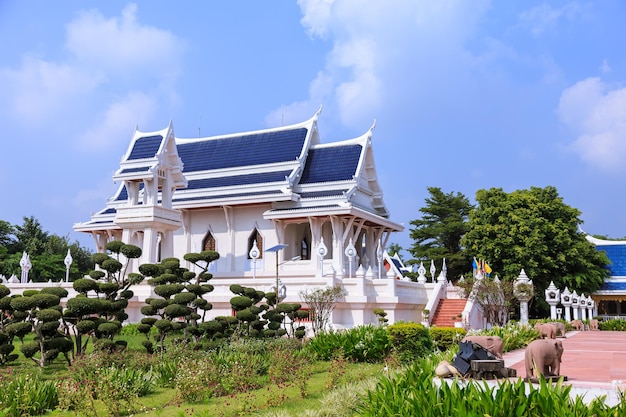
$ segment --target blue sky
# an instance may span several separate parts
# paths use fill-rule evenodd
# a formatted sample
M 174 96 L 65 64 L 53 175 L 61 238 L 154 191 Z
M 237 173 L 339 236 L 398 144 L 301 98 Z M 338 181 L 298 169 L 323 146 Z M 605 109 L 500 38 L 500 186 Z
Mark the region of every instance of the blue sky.
M 473 201 L 477 189 L 499 187 L 507 191 L 555 185 L 565 202 L 581 211 L 584 231 L 614 237 L 626 237 L 626 65 L 626 3 L 620 0 L 593 1 L 381 1 L 377 0 L 225 1 L 15 1 L 0 0 L 0 123 L 2 127 L 0 177 L 0 219 L 21 225 L 23 216 L 35 216 L 46 230 L 93 247 L 91 237 L 73 232 L 72 224 L 88 220 L 117 189 L 111 178 L 137 124 L 144 131 L 163 129 L 172 119 L 177 137 L 205 136 L 261 129 L 306 120 L 323 105 L 319 126 L 323 143 L 360 136 L 376 121 L 373 142 L 378 175 L 392 219 L 407 228 L 390 241 L 409 247 L 409 221 L 419 217 L 430 185 L 448 192 L 461 192 Z

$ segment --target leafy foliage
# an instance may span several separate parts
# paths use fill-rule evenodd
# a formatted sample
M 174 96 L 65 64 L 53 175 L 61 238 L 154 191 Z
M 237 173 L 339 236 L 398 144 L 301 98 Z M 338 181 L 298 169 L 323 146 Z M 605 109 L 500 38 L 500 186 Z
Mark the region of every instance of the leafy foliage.
M 310 290 L 310 289 L 300 291 L 299 295 L 302 301 L 306 303 L 309 309 L 313 333 L 316 335 L 326 329 L 328 325 L 336 303 L 340 298 L 344 296 L 344 289 L 338 286 L 336 287 L 328 287 L 321 289 Z
M 461 239 L 468 230 L 468 217 L 473 207 L 467 198 L 461 193 L 445 193 L 438 187 L 428 187 L 430 197 L 425 200 L 426 206 L 420 209 L 422 219 L 411 220 L 410 224 L 414 226 L 410 231 L 410 236 L 414 242 L 409 251 L 417 261 L 433 260 L 440 264 L 445 257 L 448 270 L 448 279 L 455 281 L 466 271 L 471 258 L 462 248 Z
M 579 230 L 579 226 L 582 222 L 579 218 L 581 212 L 565 204 L 554 187 L 549 186 L 544 188 L 532 187 L 528 190 L 518 190 L 507 194 L 501 189 L 479 190 L 476 194 L 477 208 L 470 214 L 469 229 L 461 242 L 468 251 L 481 258 L 489 260 L 494 274 L 498 274 L 503 281 L 510 281 L 515 279 L 523 268 L 536 286 L 536 294 L 542 294 L 552 280 L 558 288 L 567 287 L 580 293 L 590 294 L 597 290 L 608 275 L 608 259 L 604 253 L 597 251 Z M 547 315 L 548 307 L 542 297 L 536 297 L 532 307 L 536 315 Z
M 389 338 L 394 349 L 401 361 L 405 363 L 410 363 L 433 352 L 434 348 L 433 342 L 428 329 L 422 325 L 417 323 L 396 323 L 387 327 Z
M 23 252 L 27 252 L 31 260 L 32 267 L 29 273 L 29 279 L 34 282 L 63 281 L 66 275 L 66 268 L 64 261 L 69 248 L 73 260 L 69 273 L 69 280 L 77 279 L 86 274 L 94 265 L 91 259 L 91 254 L 89 250 L 80 246 L 78 242 L 70 242 L 68 237 L 59 236 L 44 231 L 39 221 L 32 217 L 23 217 L 23 225 L 13 225 L 0 219 L 0 274 L 9 277 L 13 275 L 19 276 L 21 272 L 20 263 Z
M 436 362 L 432 359 L 425 359 L 414 364 L 403 373 L 383 377 L 372 391 L 369 391 L 364 401 L 357 411 L 360 416 L 422 416 L 426 417 L 455 416 L 481 417 L 488 416 L 565 416 L 588 416 L 605 417 L 623 415 L 626 411 L 626 401 L 611 408 L 599 400 L 592 401 L 590 405 L 586 405 L 579 396 L 574 399 L 570 397 L 571 386 L 565 385 L 561 379 L 554 385 L 541 378 L 538 386 L 528 385 L 521 378 L 516 381 L 504 380 L 496 386 L 471 380 L 464 382 L 456 380 L 451 383 L 434 384 L 433 377 Z
M 390 353 L 392 349 L 392 342 L 388 336 L 386 329 L 380 326 L 368 325 L 364 325 L 347 329 L 341 332 L 336 332 L 332 331 L 319 333 L 314 338 L 310 340 L 308 347 L 319 359 L 326 360 L 330 360 L 339 356 L 345 357 L 347 360 L 359 362 L 382 362 Z

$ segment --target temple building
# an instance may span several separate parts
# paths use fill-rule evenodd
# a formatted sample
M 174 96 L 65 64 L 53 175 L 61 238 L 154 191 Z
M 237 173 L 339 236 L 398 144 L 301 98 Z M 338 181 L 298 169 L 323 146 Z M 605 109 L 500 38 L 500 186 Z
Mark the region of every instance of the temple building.
M 603 285 L 592 296 L 597 307 L 597 315 L 610 317 L 626 315 L 626 241 L 622 240 L 608 240 L 596 238 L 587 234 L 586 236 L 587 240 L 594 244 L 597 250 L 601 250 L 605 252 L 611 263 L 609 267 L 611 274 L 610 278 L 606 279 Z
M 221 313 L 230 312 L 228 286 L 234 282 L 269 292 L 279 285 L 287 285 L 287 301 L 299 302 L 299 291 L 327 286 L 342 285 L 347 293 L 332 319 L 338 328 L 377 321 L 371 310 L 377 307 L 387 309 L 390 320 L 418 321 L 427 296 L 423 284 L 400 280 L 385 267 L 384 250 L 392 233 L 402 231 L 404 227 L 391 220 L 377 176 L 372 145 L 373 126 L 358 138 L 323 144 L 318 136 L 318 111 L 312 118 L 301 123 L 263 130 L 218 136 L 186 139 L 176 137 L 172 123 L 162 130 L 147 132 L 136 130 L 113 178 L 119 185 L 118 190 L 90 220 L 74 225 L 74 230 L 92 234 L 98 251 L 104 252 L 106 243 L 114 239 L 142 247 L 142 257 L 131 267 L 135 270 L 142 263 L 155 263 L 167 257 L 183 258 L 185 253 L 215 250 L 222 256 L 210 265 L 216 290 L 208 296 Z

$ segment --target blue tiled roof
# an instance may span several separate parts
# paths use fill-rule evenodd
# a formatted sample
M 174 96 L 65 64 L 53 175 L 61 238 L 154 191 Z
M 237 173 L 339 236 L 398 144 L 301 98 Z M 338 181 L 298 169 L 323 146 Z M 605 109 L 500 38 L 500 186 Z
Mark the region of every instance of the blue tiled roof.
M 226 138 L 178 144 L 177 151 L 184 164 L 183 173 L 188 172 L 219 169 L 252 165 L 266 164 L 290 161 L 295 161 L 301 154 L 307 132 L 307 128 L 300 128 L 290 130 L 252 134 Z
M 402 266 L 399 260 L 393 257 L 390 257 L 391 260 L 395 266 L 398 271 L 402 272 L 403 267 Z
M 310 149 L 300 183 L 302 184 L 349 180 L 354 176 L 362 149 L 362 145 L 354 144 L 352 145 L 317 148 Z
M 125 186 L 123 186 L 118 195 L 115 199 L 117 201 L 123 201 L 128 199 L 128 195 L 127 190 Z M 144 187 L 144 185 L 142 181 L 139 186 L 139 190 L 142 190 Z
M 150 158 L 154 157 L 160 146 L 163 139 L 162 135 L 157 135 L 153 136 L 149 136 L 140 138 L 136 140 L 128 160 L 133 160 L 137 159 Z
M 314 198 L 325 197 L 342 196 L 345 191 L 348 191 L 344 189 L 342 190 L 327 190 L 311 192 L 306 192 L 300 193 L 301 197 L 304 198 Z
M 626 245 L 599 245 L 595 248 L 601 251 L 605 251 L 611 263 L 609 267 L 612 276 L 626 276 Z
M 148 171 L 150 167 L 148 166 L 146 166 L 144 167 L 126 168 L 121 171 L 121 174 L 128 173 L 141 172 Z
M 103 210 L 97 214 L 103 215 L 108 214 L 114 214 L 118 211 L 114 208 L 108 208 L 104 210 Z
M 600 291 L 626 291 L 626 282 L 603 282 L 605 283 L 601 286 Z
M 238 197 L 255 196 L 270 195 L 274 195 L 278 193 L 278 191 L 275 190 L 271 191 L 253 192 L 241 193 L 227 194 L 207 196 L 186 197 L 180 198 L 174 198 L 173 202 L 194 201 L 212 199 L 233 198 Z
M 245 185 L 286 181 L 285 177 L 290 175 L 291 171 L 287 170 L 288 171 L 267 172 L 229 176 L 227 177 L 207 178 L 189 181 L 187 189 L 199 189 L 221 187 Z
M 339 208 L 341 206 L 338 204 L 331 204 L 327 205 L 323 205 L 311 206 L 296 208 L 278 208 L 270 210 L 270 212 L 294 211 L 299 211 L 317 209 L 335 208 Z

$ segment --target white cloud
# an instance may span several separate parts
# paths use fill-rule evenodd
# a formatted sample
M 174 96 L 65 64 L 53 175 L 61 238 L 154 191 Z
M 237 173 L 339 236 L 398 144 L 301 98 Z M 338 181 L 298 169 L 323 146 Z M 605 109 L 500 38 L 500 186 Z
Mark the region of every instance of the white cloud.
M 561 96 L 557 112 L 562 122 L 572 130 L 577 138 L 569 145 L 583 160 L 592 165 L 608 171 L 624 172 L 625 168 L 623 162 L 626 157 L 626 88 L 612 87 L 607 85 L 599 78 L 588 78 L 564 90 Z
M 584 13 L 584 7 L 577 2 L 571 2 L 560 7 L 553 7 L 546 3 L 540 5 L 521 13 L 519 17 L 520 25 L 530 31 L 533 36 L 538 37 L 549 31 L 555 30 L 562 19 L 571 20 Z
M 413 100 L 405 94 L 409 90 L 418 90 L 423 85 L 427 88 L 432 88 L 433 80 L 453 90 L 451 83 L 444 83 L 445 75 L 440 70 L 445 67 L 469 72 L 473 58 L 464 50 L 464 43 L 474 34 L 477 23 L 488 7 L 488 1 L 470 3 L 457 0 L 443 0 L 435 2 L 395 1 L 392 6 L 388 2 L 356 0 L 298 0 L 303 16 L 301 23 L 309 35 L 332 41 L 332 49 L 328 54 L 325 66 L 311 83 L 308 98 L 303 101 L 290 104 L 274 111 L 268 118 L 275 119 L 278 112 L 283 113 L 290 110 L 316 109 L 321 103 L 346 126 L 362 128 L 369 123 L 386 108 L 385 102 L 397 100 L 399 96 L 404 100 Z M 453 82 L 461 82 L 459 77 Z
M 87 72 L 82 68 L 62 62 L 54 62 L 27 56 L 22 59 L 21 65 L 18 69 L 6 68 L 0 69 L 0 84 L 4 90 L 6 111 L 23 124 L 30 127 L 45 126 L 66 112 L 68 108 L 76 105 L 79 97 L 87 92 L 91 91 L 102 81 L 99 75 Z
M 131 75 L 144 77 L 150 75 L 159 78 L 166 78 L 175 77 L 179 71 L 178 64 L 185 47 L 184 43 L 168 31 L 138 23 L 136 16 L 138 7 L 134 4 L 130 4 L 122 10 L 121 17 L 106 18 L 98 10 L 91 10 L 83 13 L 76 19 L 67 25 L 67 35 L 66 46 L 71 52 L 75 60 L 85 67 L 96 68 L 109 74 L 127 76 Z
M 114 138 L 111 134 L 123 128 L 125 133 L 120 140 L 128 140 L 128 127 L 149 119 L 156 111 L 158 102 L 175 103 L 178 98 L 174 84 L 180 72 L 181 57 L 186 44 L 168 31 L 142 24 L 137 19 L 137 8 L 133 3 L 122 10 L 120 17 L 104 17 L 97 9 L 84 12 L 66 25 L 66 47 L 70 54 L 59 59 L 49 59 L 24 55 L 20 66 L 15 68 L 0 68 L 0 89 L 4 94 L 0 110 L 21 123 L 24 128 L 34 129 L 63 127 L 66 137 L 77 137 L 67 133 L 67 125 L 79 131 L 100 115 L 100 123 L 81 136 L 79 146 L 87 150 L 92 150 Z
M 131 127 L 137 124 L 142 124 L 151 120 L 158 106 L 156 99 L 151 95 L 140 92 L 130 92 L 127 96 L 111 104 L 102 115 L 101 120 L 97 124 L 81 135 L 78 142 L 80 147 L 87 150 L 96 150 L 128 142 L 132 134 Z

